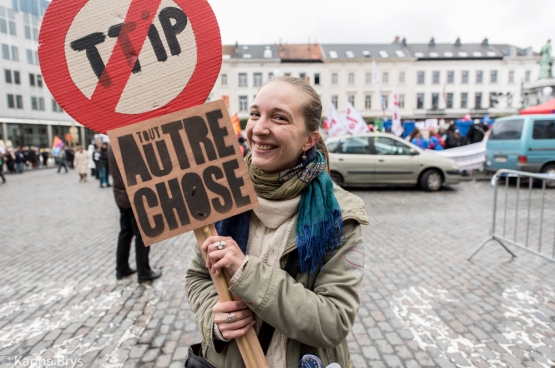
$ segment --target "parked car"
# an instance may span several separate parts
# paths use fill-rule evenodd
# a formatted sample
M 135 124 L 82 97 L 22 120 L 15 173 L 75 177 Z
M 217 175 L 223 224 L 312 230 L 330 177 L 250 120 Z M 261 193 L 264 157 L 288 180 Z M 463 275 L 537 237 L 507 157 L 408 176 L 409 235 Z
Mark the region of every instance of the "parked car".
M 437 191 L 445 184 L 458 184 L 460 180 L 460 172 L 454 161 L 448 158 L 442 157 L 429 150 L 423 150 L 408 142 L 391 134 L 373 133 L 330 138 L 326 142 L 330 155 L 330 173 L 333 180 L 340 185 L 396 184 L 419 184 L 425 191 Z
M 534 173 L 543 173 L 555 175 L 555 114 L 547 114 L 545 115 L 520 115 L 507 117 L 497 120 L 492 127 L 486 146 L 486 171 L 496 171 L 500 169 L 509 169 Z M 555 187 L 555 181 L 546 181 L 546 186 Z

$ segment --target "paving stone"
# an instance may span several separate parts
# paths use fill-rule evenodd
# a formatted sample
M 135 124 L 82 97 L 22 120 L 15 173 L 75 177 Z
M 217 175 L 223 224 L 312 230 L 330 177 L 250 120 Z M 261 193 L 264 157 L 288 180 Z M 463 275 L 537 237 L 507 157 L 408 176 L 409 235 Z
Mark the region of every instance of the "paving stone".
M 381 359 L 379 354 L 377 350 L 372 346 L 366 346 L 362 348 L 362 352 L 365 358 L 369 359 L 370 360 L 379 360 Z

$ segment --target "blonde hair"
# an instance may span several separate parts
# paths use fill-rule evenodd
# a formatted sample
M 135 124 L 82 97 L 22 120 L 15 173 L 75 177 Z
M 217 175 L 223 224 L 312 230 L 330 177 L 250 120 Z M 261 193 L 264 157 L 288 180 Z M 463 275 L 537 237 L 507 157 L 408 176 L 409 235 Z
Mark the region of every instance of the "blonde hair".
M 305 123 L 307 133 L 318 132 L 321 126 L 322 112 L 322 104 L 319 96 L 312 86 L 311 86 L 303 80 L 295 77 L 287 76 L 281 76 L 270 80 L 260 87 L 261 90 L 267 84 L 277 81 L 285 82 L 295 87 L 305 95 L 305 99 L 301 106 L 301 110 Z M 326 162 L 326 170 L 329 174 L 329 156 L 327 147 L 321 136 L 316 144 L 316 148 L 324 155 Z

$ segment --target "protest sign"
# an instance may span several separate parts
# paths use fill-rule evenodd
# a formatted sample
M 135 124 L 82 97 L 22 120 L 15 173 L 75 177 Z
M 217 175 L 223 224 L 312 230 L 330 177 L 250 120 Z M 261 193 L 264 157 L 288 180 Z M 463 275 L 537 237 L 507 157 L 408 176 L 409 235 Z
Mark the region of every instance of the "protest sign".
M 206 0 L 124 0 L 120 1 L 102 0 L 52 0 L 43 19 L 39 40 L 39 55 L 41 68 L 46 84 L 59 105 L 78 122 L 97 132 L 102 132 L 195 106 L 205 102 L 217 78 L 221 66 L 222 50 L 219 28 L 212 9 Z
M 145 244 L 149 245 L 204 226 L 256 207 L 258 202 L 224 102 L 217 101 L 117 129 L 107 132 Z

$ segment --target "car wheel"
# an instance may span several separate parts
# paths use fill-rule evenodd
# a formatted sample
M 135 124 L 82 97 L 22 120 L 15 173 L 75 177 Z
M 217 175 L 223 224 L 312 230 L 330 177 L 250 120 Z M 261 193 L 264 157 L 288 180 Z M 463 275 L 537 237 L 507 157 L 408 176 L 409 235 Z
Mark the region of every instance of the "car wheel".
M 443 183 L 443 178 L 441 174 L 437 169 L 431 169 L 424 172 L 419 179 L 419 183 L 422 189 L 426 191 L 436 191 L 440 189 Z
M 555 164 L 549 164 L 544 167 L 541 172 L 555 178 Z M 555 188 L 555 180 L 546 180 L 546 187 L 551 188 Z
M 330 174 L 331 179 L 338 185 L 340 186 L 344 184 L 344 180 L 341 174 L 335 171 L 331 171 Z

